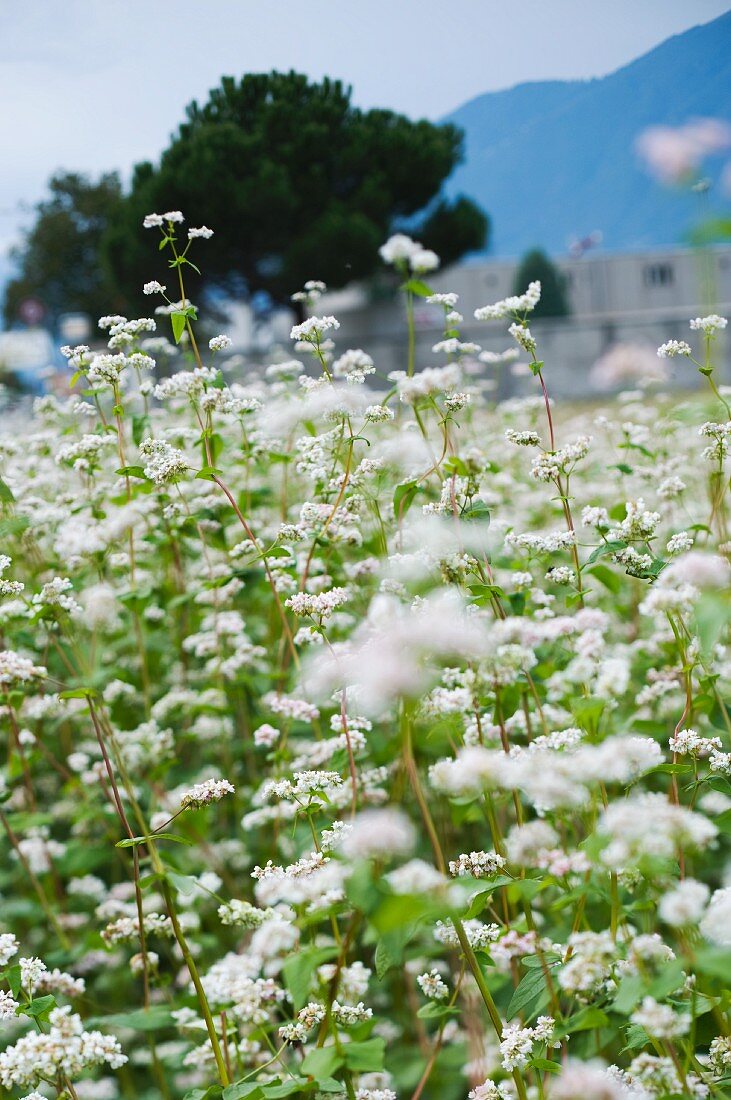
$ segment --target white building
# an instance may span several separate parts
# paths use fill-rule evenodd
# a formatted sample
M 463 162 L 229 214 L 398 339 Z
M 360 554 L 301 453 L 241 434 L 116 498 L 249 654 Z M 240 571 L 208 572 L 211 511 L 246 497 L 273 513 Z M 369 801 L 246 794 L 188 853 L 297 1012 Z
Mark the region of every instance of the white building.
M 680 248 L 633 254 L 587 254 L 580 258 L 562 258 L 554 261 L 564 277 L 571 311 L 568 317 L 531 322 L 531 329 L 538 338 L 540 353 L 551 373 L 553 392 L 582 396 L 595 390 L 589 370 L 615 345 L 628 345 L 651 352 L 668 339 L 688 339 L 688 318 L 714 311 L 728 317 L 731 312 L 731 246 L 717 246 L 700 251 Z M 385 296 L 364 283 L 329 294 L 318 304 L 318 312 L 336 314 L 342 325 L 336 335 L 338 348 L 361 347 L 373 356 L 380 374 L 405 367 L 406 335 L 404 304 L 396 290 Z M 502 351 L 510 344 L 505 322 L 476 323 L 473 310 L 514 293 L 518 260 L 490 260 L 462 264 L 432 275 L 428 281 L 435 291 L 453 291 L 459 294 L 458 308 L 465 318 L 460 328 L 464 339 L 479 343 L 485 350 Z M 415 312 L 417 331 L 417 367 L 438 364 L 430 348 L 438 340 L 444 315 L 441 307 L 418 303 Z M 697 381 L 693 366 L 675 359 L 669 366 L 678 386 L 694 386 Z M 724 338 L 718 342 L 718 365 L 722 380 L 731 381 L 731 342 Z M 502 393 L 522 391 L 528 383 L 503 379 Z

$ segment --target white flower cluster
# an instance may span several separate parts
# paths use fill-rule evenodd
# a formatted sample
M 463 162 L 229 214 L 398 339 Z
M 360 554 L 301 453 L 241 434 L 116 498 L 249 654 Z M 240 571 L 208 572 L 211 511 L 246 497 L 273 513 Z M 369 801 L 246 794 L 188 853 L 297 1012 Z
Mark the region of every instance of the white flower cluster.
M 209 347 L 212 352 L 219 352 L 229 349 L 233 343 L 232 339 L 228 335 L 222 334 L 212 337 L 209 341 Z
M 538 305 L 541 295 L 541 282 L 536 280 L 530 283 L 527 290 L 523 294 L 508 297 L 493 304 L 481 307 L 475 310 L 474 315 L 476 319 L 482 321 L 500 319 L 532 311 Z
M 71 1012 L 69 1007 L 53 1009 L 50 1014 L 50 1030 L 46 1033 L 28 1032 L 0 1054 L 0 1083 L 7 1089 L 32 1086 L 43 1080 L 55 1079 L 59 1075 L 74 1079 L 91 1067 L 106 1064 L 115 1069 L 128 1062 L 117 1040 L 96 1030 L 86 1031 L 79 1016 Z
M 422 275 L 434 271 L 439 267 L 440 261 L 436 253 L 424 248 L 422 244 L 402 233 L 397 233 L 390 237 L 379 250 L 379 254 L 385 263 L 396 267 L 402 270 L 410 270 L 413 274 Z
M 511 1024 L 504 1027 L 500 1044 L 500 1052 L 502 1059 L 502 1065 L 505 1070 L 511 1070 L 524 1067 L 533 1053 L 534 1044 L 541 1043 L 552 1044 L 555 1024 L 554 1019 L 548 1016 L 539 1016 L 534 1027 L 523 1028 L 518 1024 Z M 555 1046 L 560 1046 L 560 1042 L 556 1042 Z
M 0 687 L 7 688 L 29 683 L 34 680 L 45 677 L 47 673 L 46 667 L 34 665 L 32 661 L 11 650 L 1 650 L 0 655 Z
M 456 861 L 450 861 L 449 866 L 450 873 L 455 876 L 467 876 L 477 878 L 487 878 L 495 875 L 506 866 L 507 862 L 504 857 L 493 851 L 489 852 L 483 851 L 472 851 L 474 852 L 461 854 Z
M 143 222 L 143 228 L 149 228 L 163 227 L 166 225 L 180 224 L 185 220 L 181 211 L 173 210 L 162 214 L 152 213 L 145 215 Z
M 193 808 L 199 808 L 219 801 L 227 795 L 235 793 L 235 787 L 227 780 L 208 779 L 201 783 L 197 783 L 183 793 L 180 800 L 180 809 Z
M 143 469 L 145 476 L 151 480 L 157 487 L 164 487 L 173 483 L 188 472 L 189 465 L 182 451 L 172 446 L 164 440 L 156 440 L 149 438 L 142 441 L 140 445 L 140 454 L 146 461 Z
M 296 341 L 319 345 L 321 339 L 326 332 L 340 328 L 339 321 L 333 316 L 312 316 L 300 324 L 293 326 L 290 333 L 290 338 Z
M 438 1001 L 446 998 L 449 994 L 449 988 L 436 968 L 432 968 L 432 970 L 417 976 L 417 982 L 423 994 L 429 999 Z
M 690 345 L 685 341 L 671 340 L 664 343 L 658 348 L 657 353 L 659 358 L 689 357 L 693 354 Z
M 691 330 L 703 332 L 706 337 L 712 337 L 717 333 L 726 329 L 728 323 L 727 319 L 715 314 L 693 318 L 689 322 Z
M 361 349 L 353 349 L 346 352 L 333 362 L 332 371 L 335 378 L 345 378 L 349 384 L 363 384 L 367 375 L 375 374 L 375 368 L 372 358 Z
M 322 620 L 329 618 L 332 614 L 348 600 L 350 594 L 346 588 L 338 587 L 325 592 L 312 594 L 304 592 L 298 593 L 286 599 L 285 605 L 291 609 L 296 616 L 308 616 Z

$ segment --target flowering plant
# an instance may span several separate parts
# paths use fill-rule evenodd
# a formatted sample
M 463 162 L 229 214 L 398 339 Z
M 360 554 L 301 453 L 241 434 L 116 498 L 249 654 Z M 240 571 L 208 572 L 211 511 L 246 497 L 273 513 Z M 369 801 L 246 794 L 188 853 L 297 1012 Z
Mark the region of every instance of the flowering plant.
M 461 339 L 457 297 L 422 282 L 439 259 L 400 234 L 381 253 L 402 275 L 410 337 L 406 369 L 383 381 L 365 350 L 336 348 L 337 319 L 315 314 L 292 330 L 294 353 L 239 381 L 226 381 L 227 336 L 213 336 L 203 357 L 184 280 L 192 246 L 212 231 L 192 228 L 182 249 L 180 211 L 146 218 L 169 258 L 176 296 L 155 281 L 144 290 L 165 300 L 150 319 L 102 318 L 108 349 L 66 348 L 78 394 L 37 400 L 33 425 L 0 438 L 2 527 L 0 686 L 6 756 L 0 790 L 2 924 L 0 932 L 0 1085 L 10 1096 L 211 1098 L 346 1097 L 350 1100 L 719 1097 L 730 1094 L 731 889 L 725 876 L 731 809 L 728 462 L 731 431 L 727 390 L 716 382 L 712 349 L 726 322 L 715 316 L 694 319 L 687 342 L 664 344 L 660 356 L 692 356 L 710 385 L 709 394 L 684 401 L 628 391 L 603 414 L 553 406 L 529 318 L 541 287 L 477 311 L 480 319 L 503 324 L 529 359 L 536 394 L 494 406 L 481 382 L 496 361 Z M 436 365 L 414 363 L 413 298 L 444 310 Z M 156 368 L 175 348 L 155 331 L 166 325 L 190 362 L 169 377 Z M 297 298 L 313 308 L 326 288 L 312 281 Z

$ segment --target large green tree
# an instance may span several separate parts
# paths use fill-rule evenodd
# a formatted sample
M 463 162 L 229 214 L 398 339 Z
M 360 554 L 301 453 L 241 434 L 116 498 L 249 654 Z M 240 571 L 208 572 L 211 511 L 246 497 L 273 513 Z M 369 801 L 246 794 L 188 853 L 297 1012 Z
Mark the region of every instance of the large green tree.
M 566 317 L 570 311 L 564 278 L 556 266 L 542 250 L 535 249 L 528 252 L 522 259 L 516 272 L 514 284 L 514 293 L 522 295 L 531 281 L 539 280 L 542 285 L 540 301 L 531 315 L 535 317 Z
M 378 248 L 395 224 L 404 224 L 447 263 L 485 245 L 489 223 L 480 209 L 464 197 L 451 204 L 437 199 L 442 185 L 462 156 L 462 133 L 454 126 L 411 120 L 387 110 L 362 111 L 351 104 L 350 89 L 328 78 L 317 84 L 297 73 L 246 74 L 239 82 L 226 76 L 204 104 L 193 103 L 186 109 L 186 119 L 157 164 L 138 164 L 123 209 L 105 234 L 104 253 L 124 293 L 133 299 L 148 278 L 163 278 L 141 225 L 145 213 L 182 209 L 189 225 L 208 224 L 216 235 L 197 251 L 207 280 L 225 286 L 237 278 L 249 292 L 264 290 L 283 301 L 308 279 L 319 278 L 336 287 L 371 274 L 378 264 Z M 418 221 L 417 214 L 428 207 L 430 212 Z
M 95 318 L 114 309 L 119 299 L 109 271 L 101 256 L 101 239 L 108 226 L 120 212 L 122 201 L 120 178 L 116 173 L 105 174 L 95 181 L 76 173 L 60 173 L 49 181 L 49 196 L 36 205 L 35 220 L 25 235 L 23 243 L 13 254 L 19 274 L 6 285 L 3 309 L 6 321 L 10 323 L 18 319 L 19 306 L 24 299 L 32 297 L 42 301 L 51 319 L 66 311 L 83 311 Z

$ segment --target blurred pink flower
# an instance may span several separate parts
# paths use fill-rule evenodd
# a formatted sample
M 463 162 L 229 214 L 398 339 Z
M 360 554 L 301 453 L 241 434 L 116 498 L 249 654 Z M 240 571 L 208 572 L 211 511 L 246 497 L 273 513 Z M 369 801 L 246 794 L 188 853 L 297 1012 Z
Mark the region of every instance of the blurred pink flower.
M 605 391 L 626 383 L 645 383 L 663 380 L 666 376 L 663 361 L 658 359 L 656 350 L 646 345 L 635 343 L 617 343 L 607 350 L 591 369 L 591 380 L 598 389 Z
M 638 136 L 635 147 L 651 172 L 664 183 L 678 183 L 692 176 L 698 169 L 704 157 L 719 152 L 731 146 L 731 127 L 724 120 L 707 118 L 692 120 L 680 127 L 654 126 L 647 129 Z

